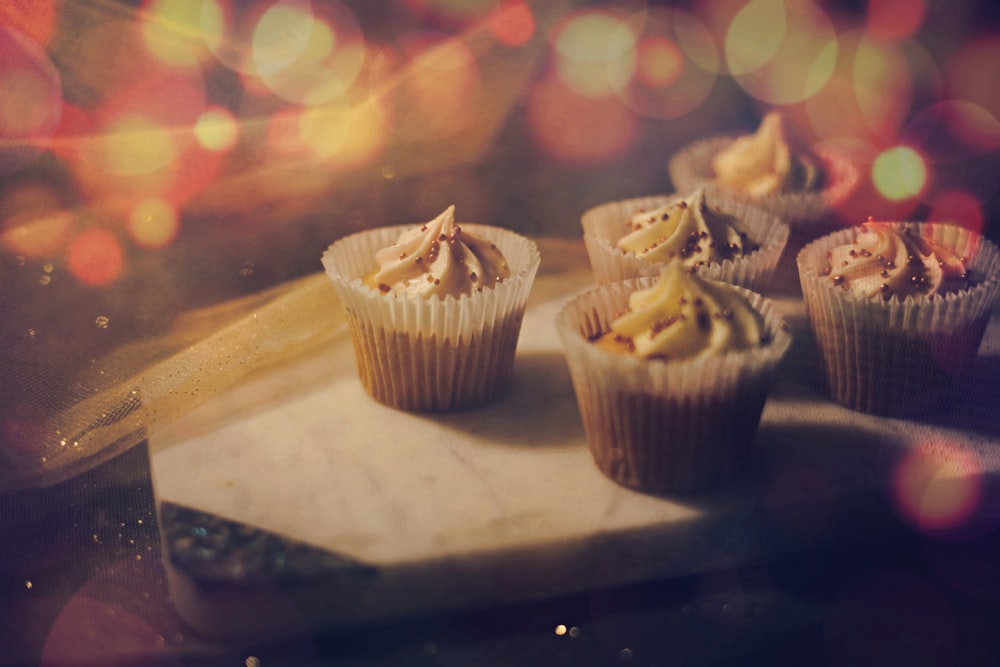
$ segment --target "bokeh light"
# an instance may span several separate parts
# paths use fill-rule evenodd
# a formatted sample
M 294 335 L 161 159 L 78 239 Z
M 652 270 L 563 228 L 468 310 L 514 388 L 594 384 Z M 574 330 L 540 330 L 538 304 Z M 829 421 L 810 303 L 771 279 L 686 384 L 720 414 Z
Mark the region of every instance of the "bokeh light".
M 476 60 L 469 48 L 458 39 L 438 34 L 422 33 L 408 36 L 400 45 L 410 64 L 399 74 L 406 94 L 402 97 L 407 107 L 398 110 L 401 121 L 405 119 L 405 124 L 396 128 L 406 138 L 422 141 L 451 137 L 468 128 L 475 122 L 479 109 L 479 94 L 480 76 Z
M 995 128 L 996 120 L 1000 120 L 1000 69 L 990 65 L 1000 61 L 1000 38 L 994 34 L 970 39 L 958 46 L 945 63 L 944 68 L 948 99 L 961 100 L 977 105 L 990 114 L 994 120 L 990 125 Z
M 927 13 L 927 8 L 924 0 L 868 0 L 867 7 L 867 32 L 873 39 L 882 40 L 894 40 L 912 36 L 922 25 Z
M 93 227 L 83 231 L 70 241 L 66 257 L 68 268 L 73 277 L 83 284 L 96 287 L 109 285 L 121 276 L 124 265 L 124 251 L 118 238 L 108 230 L 98 227 Z
M 935 194 L 929 204 L 930 211 L 927 216 L 927 220 L 952 223 L 982 234 L 984 227 L 984 218 L 981 201 L 974 194 L 961 190 L 948 190 Z
M 0 25 L 0 97 L 0 175 L 17 171 L 34 161 L 48 146 L 59 124 L 62 105 L 62 89 L 59 75 L 44 50 L 29 37 L 13 29 Z
M 73 214 L 63 208 L 64 195 L 59 189 L 60 185 L 37 180 L 12 183 L 0 195 L 0 245 L 10 252 L 30 258 L 50 257 L 61 249 L 72 225 Z
M 200 2 L 178 2 L 174 0 L 146 0 L 142 10 L 144 18 L 141 25 L 143 38 L 150 53 L 165 64 L 187 66 L 193 58 L 201 63 L 209 58 L 210 54 L 202 38 L 200 24 L 202 7 Z
M 534 36 L 536 29 L 535 17 L 530 6 L 523 0 L 502 0 L 489 16 L 488 21 L 489 27 L 498 41 L 508 46 L 513 47 L 524 45 Z
M 618 156 L 628 149 L 635 139 L 637 131 L 636 116 L 622 104 L 616 96 L 608 95 L 601 97 L 581 95 L 570 89 L 558 77 L 550 77 L 536 85 L 527 102 L 527 121 L 538 146 L 548 155 L 565 162 L 580 165 L 597 164 Z
M 872 166 L 872 180 L 878 192 L 888 199 L 894 201 L 899 201 L 915 197 L 921 194 L 927 184 L 928 176 L 927 166 L 923 157 L 915 150 L 907 146 L 895 146 L 882 152 L 876 157 Z
M 641 11 L 629 17 L 618 29 L 623 48 L 630 47 L 633 54 L 613 59 L 609 65 L 623 68 L 611 76 L 610 81 L 624 103 L 631 109 L 643 115 L 658 118 L 674 118 L 684 115 L 701 105 L 711 92 L 721 65 L 721 59 L 709 30 L 696 16 L 681 10 L 656 9 Z
M 725 58 L 729 71 L 740 86 L 758 100 L 772 104 L 790 104 L 809 98 L 823 88 L 832 76 L 837 61 L 838 47 L 837 36 L 832 24 L 822 9 L 807 0 L 753 0 L 736 14 L 725 37 Z
M 620 15 L 604 10 L 588 10 L 568 16 L 556 28 L 552 36 L 554 63 L 555 70 L 565 86 L 573 93 L 580 96 L 601 97 L 626 86 L 633 75 L 636 58 L 636 36 Z
M 308 47 L 313 24 L 313 3 L 308 0 L 258 0 L 254 1 L 234 0 L 202 0 L 199 24 L 204 42 L 220 62 L 233 71 L 253 76 L 275 74 L 294 62 Z
M 302 41 L 301 48 L 296 51 L 293 58 L 279 67 L 260 72 L 261 81 L 265 87 L 283 99 L 303 105 L 318 105 L 342 99 L 348 94 L 358 77 L 365 59 L 365 40 L 353 14 L 341 4 L 329 1 L 316 8 L 316 13 L 303 14 L 295 20 L 285 19 L 290 24 L 298 23 L 298 30 L 303 36 L 295 41 Z M 259 31 L 270 32 L 264 22 L 270 15 L 264 15 Z M 302 11 L 295 8 L 282 8 L 282 14 Z
M 8 0 L 0 4 L 0 25 L 21 33 L 25 35 L 39 45 L 47 45 L 52 36 L 57 20 L 57 14 L 54 0 L 23 0 L 19 2 Z
M 497 7 L 499 0 L 404 0 L 407 7 L 417 15 L 433 20 L 462 25 L 481 19 Z
M 224 151 L 233 147 L 238 140 L 239 128 L 237 121 L 230 111 L 222 107 L 211 107 L 199 116 L 195 123 L 194 132 L 199 143 L 205 148 L 211 151 Z
M 902 517 L 920 530 L 929 533 L 945 531 L 959 527 L 976 509 L 980 497 L 982 467 L 977 455 L 972 451 L 944 442 L 924 443 L 909 452 L 898 462 L 892 478 L 893 500 Z
M 152 197 L 141 200 L 135 207 L 129 219 L 127 228 L 130 236 L 138 245 L 150 248 L 162 248 L 174 240 L 178 232 L 179 224 L 177 212 L 168 202 L 156 197 Z

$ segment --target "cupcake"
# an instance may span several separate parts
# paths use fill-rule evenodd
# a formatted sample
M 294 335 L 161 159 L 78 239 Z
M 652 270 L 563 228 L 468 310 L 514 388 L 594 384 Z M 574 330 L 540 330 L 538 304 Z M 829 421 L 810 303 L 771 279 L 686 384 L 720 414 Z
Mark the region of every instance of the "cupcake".
M 873 222 L 829 234 L 806 245 L 796 257 L 806 312 L 814 332 L 830 398 L 847 408 L 879 415 L 905 415 L 916 411 L 925 398 L 963 378 L 973 364 L 998 293 L 1000 254 L 994 245 L 976 233 L 947 223 Z
M 746 289 L 724 283 L 704 280 L 678 263 L 668 263 L 659 277 L 644 277 L 598 286 L 571 299 L 556 316 L 556 329 L 563 344 L 591 454 L 597 467 L 609 478 L 625 486 L 651 493 L 682 493 L 711 489 L 734 477 L 747 464 L 765 400 L 777 368 L 790 344 L 790 337 L 770 302 Z
M 696 270 L 705 278 L 727 282 L 750 288 L 774 269 L 785 246 L 789 232 L 788 226 L 778 219 L 748 203 L 711 195 L 702 188 L 686 196 L 654 196 L 607 203 L 586 211 L 581 218 L 586 248 L 598 285 L 641 276 L 657 276 L 667 263 L 676 262 Z
M 378 228 L 350 235 L 329 246 L 321 260 L 344 306 L 350 327 L 359 376 L 366 391 L 376 400 L 395 408 L 413 411 L 446 411 L 475 407 L 489 402 L 509 386 L 525 302 L 540 261 L 537 245 L 510 230 L 484 225 L 455 223 L 453 205 L 435 219 L 423 225 Z
M 750 135 L 713 137 L 696 142 L 674 156 L 667 166 L 675 188 L 682 192 L 701 186 L 717 188 L 733 197 L 750 201 L 783 219 L 794 229 L 813 231 L 854 191 L 858 181 L 857 170 L 840 155 L 822 146 L 804 147 L 789 141 L 781 115 L 771 111 L 763 119 L 757 131 Z

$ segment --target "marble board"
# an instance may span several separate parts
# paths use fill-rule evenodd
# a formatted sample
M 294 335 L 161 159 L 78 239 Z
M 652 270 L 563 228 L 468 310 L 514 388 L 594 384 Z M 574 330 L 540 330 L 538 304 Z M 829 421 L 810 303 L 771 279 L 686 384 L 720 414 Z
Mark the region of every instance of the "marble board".
M 628 490 L 604 478 L 591 461 L 553 319 L 564 300 L 593 283 L 582 243 L 542 242 L 543 263 L 526 310 L 511 391 L 491 406 L 450 415 L 419 415 L 392 410 L 369 399 L 358 382 L 347 331 L 333 345 L 239 383 L 150 438 L 152 477 L 160 515 L 169 584 L 180 613 L 196 631 L 215 638 L 282 636 L 308 626 L 343 628 L 390 618 L 510 603 L 660 578 L 707 572 L 830 546 L 864 542 L 903 530 L 934 529 L 918 506 L 937 489 L 969 496 L 1000 471 L 997 390 L 935 396 L 934 408 L 907 419 L 887 419 L 855 413 L 828 402 L 817 389 L 812 347 L 801 301 L 793 292 L 775 296 L 796 340 L 764 412 L 751 468 L 724 490 L 685 498 L 658 497 Z M 972 382 L 987 382 L 1000 365 L 1000 336 L 993 318 Z M 961 521 L 994 521 L 984 503 L 971 505 Z

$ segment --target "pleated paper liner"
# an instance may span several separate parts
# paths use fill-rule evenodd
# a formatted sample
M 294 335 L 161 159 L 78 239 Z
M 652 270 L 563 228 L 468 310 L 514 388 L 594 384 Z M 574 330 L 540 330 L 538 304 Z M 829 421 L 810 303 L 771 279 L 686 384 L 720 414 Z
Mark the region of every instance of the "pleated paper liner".
M 974 232 L 952 225 L 937 223 L 899 222 L 896 226 L 905 226 L 966 258 L 974 283 L 971 288 L 945 295 L 880 298 L 870 299 L 835 285 L 825 273 L 831 248 L 853 242 L 861 227 L 842 230 L 813 241 L 799 252 L 797 262 L 806 311 L 818 345 L 820 366 L 831 400 L 854 410 L 879 415 L 905 415 L 927 395 L 944 388 L 956 386 L 966 377 L 975 360 L 990 314 L 1000 295 L 1000 252 L 995 245 Z
M 590 450 L 596 465 L 607 477 L 624 486 L 651 493 L 690 493 L 718 487 L 737 475 L 748 463 L 764 403 L 779 364 L 792 340 L 769 300 L 747 290 L 737 288 L 764 317 L 769 342 L 760 348 L 724 354 L 701 360 L 648 360 L 607 351 L 591 342 L 593 337 L 609 329 L 611 321 L 626 309 L 631 292 L 654 285 L 656 278 L 645 277 L 596 287 L 571 299 L 556 316 L 556 328 L 563 344 Z
M 359 376 L 366 391 L 377 401 L 398 409 L 427 412 L 465 409 L 487 404 L 509 387 L 525 303 L 540 261 L 537 245 L 528 239 L 504 228 L 465 223 L 461 227 L 496 244 L 507 260 L 512 275 L 496 286 L 456 297 L 415 298 L 392 293 L 384 294 L 363 284 L 362 277 L 376 268 L 375 252 L 394 243 L 407 226 L 384 227 L 353 234 L 332 244 L 323 255 L 323 264 L 343 304 L 350 327 Z

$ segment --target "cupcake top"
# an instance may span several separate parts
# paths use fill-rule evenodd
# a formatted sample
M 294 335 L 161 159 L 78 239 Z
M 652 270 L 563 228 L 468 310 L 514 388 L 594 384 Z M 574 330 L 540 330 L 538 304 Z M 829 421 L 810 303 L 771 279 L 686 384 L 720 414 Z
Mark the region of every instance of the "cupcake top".
M 391 292 L 419 298 L 458 296 L 491 287 L 509 278 L 510 271 L 506 258 L 494 243 L 462 229 L 455 221 L 453 204 L 431 222 L 404 231 L 393 245 L 377 251 L 375 255 L 379 268 L 364 277 L 364 283 L 379 290 L 384 294 Z
M 677 262 L 667 265 L 657 282 L 651 288 L 635 291 L 629 297 L 628 310 L 611 322 L 610 330 L 595 339 L 596 344 L 610 351 L 649 359 L 694 360 L 761 346 L 766 342 L 764 319 L 736 289 L 725 284 L 705 281 Z
M 651 262 L 675 261 L 689 267 L 693 267 L 734 258 L 748 254 L 760 248 L 740 228 L 736 217 L 709 206 L 706 201 L 704 188 L 699 188 L 688 197 L 669 202 L 651 211 L 644 211 L 633 215 L 627 223 L 628 232 L 617 241 L 617 247 Z
M 967 260 L 951 250 L 924 237 L 907 226 L 870 220 L 864 224 L 852 242 L 834 247 L 829 251 L 828 266 L 824 273 L 834 284 L 868 298 L 880 296 L 887 301 L 894 296 L 904 299 L 908 296 L 934 295 L 960 291 L 972 285 L 966 265 Z
M 822 188 L 823 173 L 818 160 L 804 151 L 794 150 L 787 139 L 782 117 L 776 112 L 769 112 L 763 119 L 756 133 L 736 138 L 727 146 L 714 155 L 710 161 L 715 184 L 741 191 L 754 199 L 770 195 L 818 190 Z

